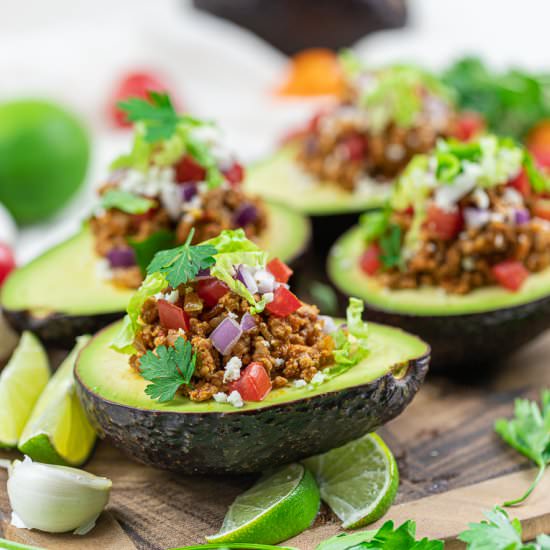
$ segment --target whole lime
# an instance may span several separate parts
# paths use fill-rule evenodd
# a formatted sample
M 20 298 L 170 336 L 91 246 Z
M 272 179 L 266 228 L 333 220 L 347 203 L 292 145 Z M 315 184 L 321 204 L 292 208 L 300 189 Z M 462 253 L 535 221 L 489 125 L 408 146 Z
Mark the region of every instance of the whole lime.
M 40 221 L 50 216 L 63 207 L 76 192 L 84 181 L 90 153 L 90 145 L 88 136 L 83 126 L 75 116 L 59 106 L 49 102 L 38 100 L 17 100 L 0 105 L 0 203 L 4 204 L 18 222 L 23 224 Z

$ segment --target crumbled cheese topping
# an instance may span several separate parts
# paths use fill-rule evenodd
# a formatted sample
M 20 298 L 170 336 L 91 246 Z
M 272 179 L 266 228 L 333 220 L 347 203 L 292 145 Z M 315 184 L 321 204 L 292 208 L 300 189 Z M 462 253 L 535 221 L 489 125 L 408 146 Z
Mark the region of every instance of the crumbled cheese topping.
M 227 403 L 228 403 L 237 408 L 241 408 L 244 404 L 243 400 L 239 392 L 235 390 L 231 392 L 227 398 Z
M 228 397 L 226 393 L 222 392 L 218 392 L 213 395 L 213 398 L 216 402 L 221 403 L 227 403 L 228 401 Z
M 225 366 L 225 370 L 223 380 L 224 382 L 228 382 L 235 381 L 239 379 L 241 375 L 240 370 L 242 366 L 242 362 L 240 358 L 233 356 L 228 361 Z
M 314 385 L 318 385 L 324 382 L 326 378 L 325 374 L 321 373 L 323 372 L 318 371 L 313 377 L 311 380 L 311 384 Z
M 293 387 L 300 388 L 304 387 L 308 384 L 307 383 L 306 381 L 302 379 L 297 379 L 299 380 L 295 380 L 293 384 L 295 386 Z

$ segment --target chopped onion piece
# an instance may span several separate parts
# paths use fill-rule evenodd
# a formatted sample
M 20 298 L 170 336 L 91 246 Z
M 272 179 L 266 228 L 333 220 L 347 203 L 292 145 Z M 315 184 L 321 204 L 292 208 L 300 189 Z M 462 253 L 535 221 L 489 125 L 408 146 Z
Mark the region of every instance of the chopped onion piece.
M 258 270 L 254 276 L 257 283 L 258 288 L 258 292 L 262 294 L 266 293 L 270 293 L 275 290 L 276 282 L 275 278 L 273 274 L 266 270 Z
M 202 280 L 211 278 L 210 268 L 205 268 L 207 269 L 202 269 L 200 270 L 195 278 L 195 280 Z
M 337 327 L 332 317 L 324 315 L 319 315 L 319 319 L 323 321 L 324 321 L 323 328 L 323 332 L 326 334 L 330 334 L 336 331 Z
M 237 322 L 228 316 L 222 321 L 210 335 L 210 339 L 214 347 L 223 355 L 228 354 L 241 336 L 243 331 Z
M 256 207 L 252 204 L 244 204 L 235 212 L 234 219 L 234 223 L 239 227 L 243 227 L 247 225 L 256 221 L 258 217 L 258 211 Z
M 526 223 L 530 221 L 531 217 L 529 211 L 526 209 L 519 209 L 515 210 L 515 221 L 517 225 L 521 225 Z
M 255 280 L 254 276 L 251 271 L 250 268 L 244 265 L 240 265 L 237 269 L 237 279 L 244 284 L 247 289 L 253 294 L 256 294 L 258 291 L 258 286 Z
M 136 260 L 134 250 L 130 247 L 112 248 L 107 254 L 107 258 L 112 268 L 129 267 L 136 265 Z
M 240 325 L 241 329 L 245 332 L 250 330 L 256 327 L 257 324 L 254 316 L 247 312 L 243 316 L 241 320 Z
M 467 228 L 477 228 L 481 227 L 485 225 L 490 221 L 491 215 L 489 211 L 481 209 L 473 208 L 464 208 L 464 217 L 466 224 Z

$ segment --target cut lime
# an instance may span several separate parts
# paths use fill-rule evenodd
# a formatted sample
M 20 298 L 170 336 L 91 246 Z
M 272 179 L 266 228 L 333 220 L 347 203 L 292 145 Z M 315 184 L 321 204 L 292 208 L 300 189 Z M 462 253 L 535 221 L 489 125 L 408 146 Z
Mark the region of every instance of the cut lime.
M 58 369 L 53 376 L 40 397 L 21 435 L 18 447 L 20 451 L 36 461 L 44 463 L 75 466 L 82 464 L 88 457 L 96 440 L 96 434 L 85 415 L 75 390 L 73 371 L 75 361 L 79 352 L 89 340 L 90 336 L 82 336 L 77 339 L 77 344 Z
M 269 475 L 263 477 L 251 488 L 237 498 L 228 510 L 220 532 L 215 535 L 206 537 L 209 542 L 218 543 L 236 542 L 243 543 L 276 544 L 300 533 L 309 527 L 317 515 L 320 504 L 319 490 L 312 475 L 300 464 L 291 464 Z
M 6 366 L 0 373 L 0 447 L 16 447 L 24 427 L 31 414 L 33 408 L 49 379 L 50 373 L 48 358 L 39 340 L 32 333 L 24 332 L 10 360 Z
M 5 550 L 45 550 L 34 546 L 31 546 L 10 541 L 0 538 L 0 549 Z
M 344 528 L 355 528 L 372 523 L 384 515 L 391 505 L 396 495 L 399 483 L 399 475 L 396 462 L 391 452 L 380 437 L 375 434 L 369 434 L 364 437 L 321 455 L 305 460 L 305 464 L 315 476 L 320 488 L 321 497 L 342 521 Z

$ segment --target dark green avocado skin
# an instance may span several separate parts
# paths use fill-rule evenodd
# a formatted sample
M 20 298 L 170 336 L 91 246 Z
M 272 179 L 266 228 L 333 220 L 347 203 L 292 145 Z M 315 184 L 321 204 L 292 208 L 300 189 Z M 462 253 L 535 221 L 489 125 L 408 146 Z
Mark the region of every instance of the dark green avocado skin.
M 82 383 L 76 371 L 77 390 L 84 409 L 101 437 L 106 438 L 135 460 L 158 468 L 192 474 L 239 474 L 262 471 L 268 468 L 302 459 L 335 448 L 375 430 L 400 414 L 416 394 L 428 370 L 429 353 L 409 362 L 404 375 L 397 379 L 390 373 L 367 384 L 259 409 L 227 413 L 186 413 L 154 411 L 133 408 L 107 401 L 93 392 Z

